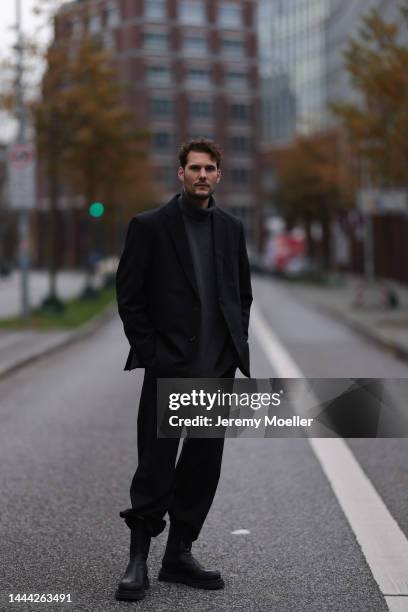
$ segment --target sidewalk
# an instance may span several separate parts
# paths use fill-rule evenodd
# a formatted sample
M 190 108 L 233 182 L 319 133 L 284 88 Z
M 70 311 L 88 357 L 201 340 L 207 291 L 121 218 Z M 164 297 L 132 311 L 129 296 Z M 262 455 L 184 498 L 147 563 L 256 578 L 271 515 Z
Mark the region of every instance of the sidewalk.
M 356 331 L 382 347 L 392 352 L 401 359 L 408 359 L 408 287 L 392 282 L 391 285 L 398 295 L 399 306 L 393 309 L 382 306 L 382 291 L 384 284 L 377 280 L 368 286 L 360 278 L 351 276 L 343 276 L 339 282 L 328 285 L 315 285 L 298 282 L 280 281 L 296 299 L 309 303 L 323 312 L 343 322 Z M 362 301 L 362 305 L 355 305 Z
M 0 379 L 15 370 L 28 364 L 41 357 L 61 349 L 73 342 L 81 339 L 96 331 L 106 322 L 115 316 L 117 311 L 116 306 L 112 305 L 104 310 L 82 326 L 72 331 L 61 331 L 39 332 L 30 330 L 22 331 L 0 331 Z M 5 318 L 15 315 L 19 312 L 20 304 L 20 276 L 16 270 L 11 276 L 1 280 L 0 287 L 1 298 L 0 309 L 0 317 Z M 82 271 L 60 271 L 57 278 L 58 294 L 62 299 L 67 299 L 77 296 L 85 284 L 85 275 Z M 48 272 L 32 270 L 30 274 L 30 302 L 32 308 L 36 307 L 47 294 L 48 288 Z M 93 283 L 96 287 L 101 282 L 100 278 L 94 278 Z
M 117 310 L 116 305 L 111 305 L 82 326 L 73 331 L 38 332 L 32 331 L 0 331 L 0 380 L 7 375 L 16 370 L 44 356 L 64 348 L 74 342 L 82 339 L 95 332 L 106 323 L 116 316 Z

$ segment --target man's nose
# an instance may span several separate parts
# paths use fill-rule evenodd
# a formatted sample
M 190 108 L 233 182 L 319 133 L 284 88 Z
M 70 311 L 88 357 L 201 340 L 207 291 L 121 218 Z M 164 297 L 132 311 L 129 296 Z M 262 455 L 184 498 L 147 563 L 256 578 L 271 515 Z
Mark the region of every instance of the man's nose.
M 207 176 L 206 170 L 204 167 L 200 169 L 200 178 L 206 178 Z

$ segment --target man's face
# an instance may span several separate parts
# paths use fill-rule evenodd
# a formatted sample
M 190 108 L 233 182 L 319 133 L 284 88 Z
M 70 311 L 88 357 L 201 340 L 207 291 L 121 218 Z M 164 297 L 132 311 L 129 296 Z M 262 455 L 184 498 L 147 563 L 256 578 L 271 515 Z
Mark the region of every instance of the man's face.
M 208 153 L 200 152 L 190 151 L 187 158 L 187 162 L 184 169 L 181 165 L 178 170 L 178 176 L 184 187 L 185 191 L 189 197 L 199 200 L 208 200 L 214 191 L 215 187 L 219 182 L 221 177 L 221 171 L 217 167 L 216 161 L 212 159 Z

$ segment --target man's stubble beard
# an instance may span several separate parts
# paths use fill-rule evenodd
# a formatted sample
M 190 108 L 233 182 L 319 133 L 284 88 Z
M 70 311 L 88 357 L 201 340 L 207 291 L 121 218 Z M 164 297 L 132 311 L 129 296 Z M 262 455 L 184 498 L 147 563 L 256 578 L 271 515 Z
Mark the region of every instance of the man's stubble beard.
M 198 193 L 187 190 L 185 186 L 184 185 L 184 190 L 186 194 L 190 199 L 195 200 L 201 201 L 205 200 L 210 199 L 214 192 L 215 188 L 213 188 L 209 187 L 208 190 L 207 194 Z

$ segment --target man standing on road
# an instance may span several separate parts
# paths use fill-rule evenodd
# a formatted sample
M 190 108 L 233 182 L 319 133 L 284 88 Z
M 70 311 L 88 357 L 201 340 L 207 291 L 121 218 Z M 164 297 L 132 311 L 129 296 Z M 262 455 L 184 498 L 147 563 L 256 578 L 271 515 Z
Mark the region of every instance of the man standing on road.
M 191 554 L 192 542 L 197 539 L 213 500 L 219 479 L 224 442 L 223 438 L 186 438 L 176 466 L 179 439 L 157 438 L 156 384 L 159 377 L 184 377 L 233 378 L 237 367 L 249 378 L 248 324 L 252 296 L 249 267 L 242 223 L 230 214 L 217 206 L 212 194 L 221 177 L 221 152 L 216 144 L 206 139 L 195 139 L 180 149 L 178 175 L 183 187 L 182 192 L 161 208 L 139 214 L 131 220 L 117 274 L 117 296 L 119 312 L 131 349 L 124 369 L 145 368 L 138 415 L 138 466 L 131 484 L 130 494 L 132 507 L 120 513 L 131 531 L 130 561 L 116 592 L 116 599 L 142 600 L 149 585 L 146 563 L 152 536 L 157 536 L 165 527 L 164 515 L 168 512 L 170 521 L 169 535 L 158 580 L 182 583 L 198 588 L 211 589 L 223 588 L 224 584 L 219 571 L 204 569 Z

